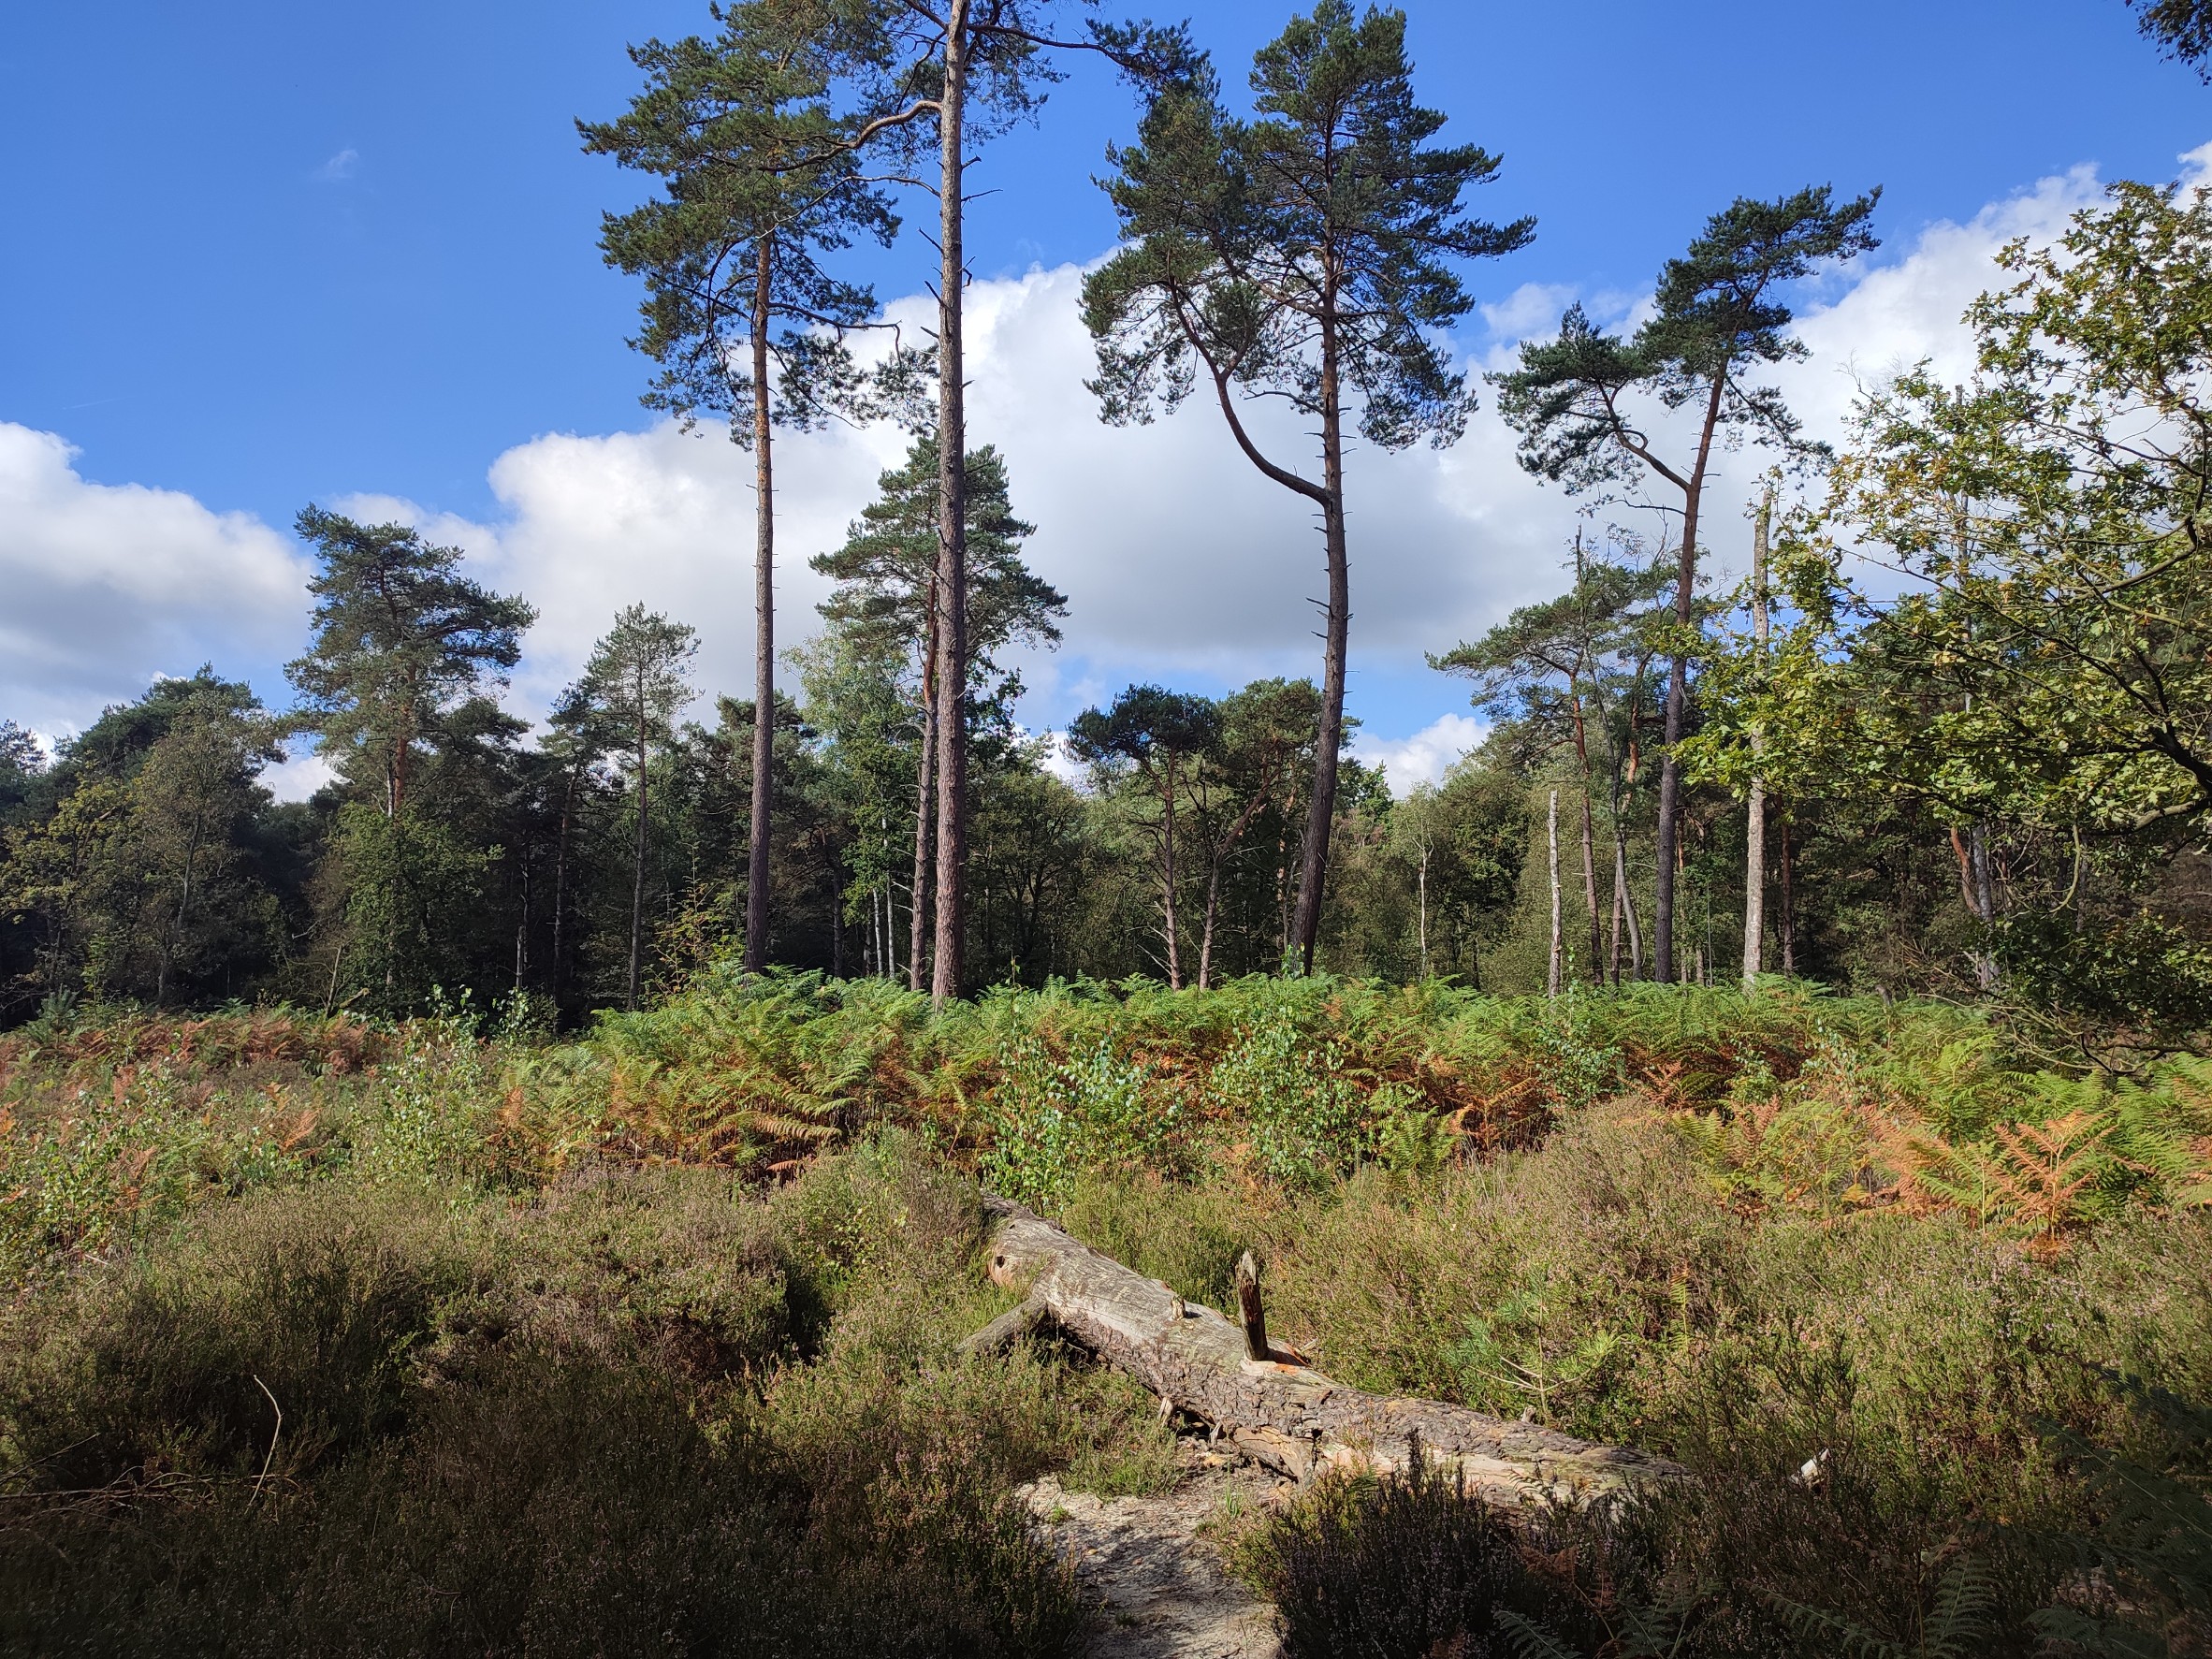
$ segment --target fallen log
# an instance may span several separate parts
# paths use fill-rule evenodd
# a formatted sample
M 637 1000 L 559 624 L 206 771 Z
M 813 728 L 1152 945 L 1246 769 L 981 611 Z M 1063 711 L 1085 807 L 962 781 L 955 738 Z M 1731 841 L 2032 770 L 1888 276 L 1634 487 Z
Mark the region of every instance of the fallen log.
M 1469 1492 L 1499 1506 L 1606 1501 L 1685 1477 L 1680 1466 L 1636 1448 L 1593 1444 L 1535 1424 L 1505 1420 L 1443 1403 L 1375 1395 L 1340 1384 L 1292 1360 L 1250 1358 L 1246 1329 L 1259 1327 L 1256 1280 L 1244 1327 L 1212 1309 L 1186 1302 L 1165 1284 L 1143 1277 L 1017 1203 L 987 1194 L 984 1201 L 995 1219 L 987 1271 L 996 1284 L 1027 1290 L 1023 1303 L 969 1339 L 979 1351 L 1002 1347 L 1045 1321 L 1106 1362 L 1136 1378 L 1171 1407 L 1210 1424 L 1248 1456 L 1302 1481 L 1328 1465 L 1403 1472 L 1418 1450 L 1424 1462 L 1463 1475 Z

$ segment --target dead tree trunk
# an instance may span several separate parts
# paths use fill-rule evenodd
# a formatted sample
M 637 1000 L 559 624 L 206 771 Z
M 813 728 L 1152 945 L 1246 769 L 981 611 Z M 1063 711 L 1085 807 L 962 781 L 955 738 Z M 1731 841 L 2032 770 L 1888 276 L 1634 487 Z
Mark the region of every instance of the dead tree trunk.
M 1329 1465 L 1403 1471 L 1418 1448 L 1426 1462 L 1464 1475 L 1469 1492 L 1502 1506 L 1601 1499 L 1684 1477 L 1681 1467 L 1635 1448 L 1592 1444 L 1535 1424 L 1508 1421 L 1441 1403 L 1375 1395 L 1342 1385 L 1288 1358 L 1255 1360 L 1247 1354 L 1247 1329 L 1213 1310 L 1185 1302 L 1162 1283 L 1143 1277 L 1017 1204 L 987 1195 L 984 1203 L 997 1220 L 989 1259 L 989 1276 L 1001 1287 L 1027 1287 L 1025 1302 L 969 1339 L 971 1349 L 1000 1347 L 1044 1322 L 1153 1390 L 1167 1405 L 1208 1422 L 1254 1459 L 1302 1480 Z

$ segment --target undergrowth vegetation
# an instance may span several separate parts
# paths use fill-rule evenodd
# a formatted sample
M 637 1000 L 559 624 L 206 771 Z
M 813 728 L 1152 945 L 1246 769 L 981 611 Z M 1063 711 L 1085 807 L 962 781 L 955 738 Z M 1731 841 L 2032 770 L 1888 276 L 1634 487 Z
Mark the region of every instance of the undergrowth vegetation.
M 2123 1076 L 2028 1069 L 1976 1015 L 1943 1006 L 1649 988 L 1542 1002 L 1332 981 L 1250 981 L 1203 995 L 1085 983 L 997 994 L 947 1010 L 880 983 L 725 977 L 566 1042 L 463 1012 L 391 1026 L 243 1012 L 196 1021 L 48 1022 L 0 1040 L 0 1642 L 18 1651 L 1063 1653 L 1081 1630 L 1072 1579 L 1026 1531 L 1011 1488 L 1046 1470 L 1090 1491 L 1154 1492 L 1176 1478 L 1171 1439 L 1138 1390 L 1048 1344 L 970 1361 L 957 1341 L 1007 1305 L 976 1271 L 982 1185 L 1028 1202 L 1192 1301 L 1222 1305 L 1244 1250 L 1264 1262 L 1272 1327 L 1332 1376 L 1662 1450 L 1698 1478 L 1652 1506 L 1502 1532 L 1439 1482 L 1326 1484 L 1273 1517 L 1230 1526 L 1237 1560 L 1282 1606 L 1294 1652 L 1341 1652 L 1342 1620 L 1365 1621 L 1383 1652 L 1653 1653 L 2204 1652 L 2212 1540 L 2212 1064 L 2184 1056 Z

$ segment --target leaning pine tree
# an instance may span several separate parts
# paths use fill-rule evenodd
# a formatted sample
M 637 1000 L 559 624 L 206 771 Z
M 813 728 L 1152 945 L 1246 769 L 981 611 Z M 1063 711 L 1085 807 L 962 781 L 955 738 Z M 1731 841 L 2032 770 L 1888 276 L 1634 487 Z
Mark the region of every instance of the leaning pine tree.
M 847 333 L 866 324 L 877 309 L 871 290 L 831 276 L 821 257 L 866 235 L 888 246 L 897 227 L 886 199 L 859 175 L 849 130 L 831 117 L 826 92 L 841 60 L 837 38 L 802 9 L 773 0 L 751 0 L 721 9 L 722 35 L 633 49 L 648 86 L 616 122 L 578 124 L 588 149 L 662 178 L 666 196 L 606 220 L 602 240 L 609 263 L 647 278 L 643 331 L 635 343 L 662 368 L 645 401 L 691 422 L 702 410 L 727 415 L 733 440 L 753 454 L 756 477 L 755 711 L 775 706 L 773 428 L 811 429 L 834 413 L 857 414 L 864 406 L 864 383 L 843 343 Z M 755 718 L 751 761 L 750 823 L 745 914 L 745 965 L 756 970 L 766 965 L 773 721 Z
M 1137 144 L 1109 152 L 1116 173 L 1105 185 L 1121 220 L 1124 250 L 1085 282 L 1084 313 L 1099 348 L 1095 390 L 1109 423 L 1141 421 L 1183 400 L 1202 370 L 1235 441 L 1263 475 L 1314 502 L 1320 514 L 1328 576 L 1322 705 L 1297 900 L 1296 951 L 1310 970 L 1319 924 L 1343 734 L 1349 592 L 1344 481 L 1346 413 L 1370 443 L 1394 451 L 1422 437 L 1445 445 L 1461 435 L 1473 402 L 1435 337 L 1473 306 L 1452 267 L 1518 250 L 1532 239 L 1533 220 L 1494 225 L 1462 216 L 1462 193 L 1498 175 L 1500 160 L 1477 147 L 1430 148 L 1446 117 L 1413 102 L 1403 12 L 1372 10 L 1358 18 L 1346 0 L 1324 0 L 1256 55 L 1251 79 L 1258 119 L 1237 119 L 1221 105 L 1217 79 L 1202 57 L 1151 83 Z M 1319 423 L 1321 477 L 1311 479 L 1265 453 L 1239 410 L 1244 400 L 1278 396 Z
M 1741 434 L 1794 451 L 1806 447 L 1779 391 L 1754 379 L 1763 368 L 1806 356 L 1804 344 L 1784 332 L 1793 318 L 1779 291 L 1827 262 L 1845 259 L 1878 245 L 1867 226 L 1881 192 L 1838 205 L 1825 184 L 1768 203 L 1741 197 L 1712 218 L 1686 253 L 1662 269 L 1652 316 L 1627 340 L 1594 327 L 1579 304 L 1566 313 L 1556 339 L 1522 345 L 1521 369 L 1495 376 L 1502 415 L 1523 434 L 1520 457 L 1526 471 L 1577 491 L 1660 483 L 1681 517 L 1675 598 L 1676 634 L 1669 654 L 1658 812 L 1653 975 L 1663 982 L 1675 977 L 1673 930 L 1681 769 L 1676 750 L 1685 733 L 1701 510 L 1717 439 Z M 1664 412 L 1693 411 L 1681 448 L 1663 455 L 1650 433 Z

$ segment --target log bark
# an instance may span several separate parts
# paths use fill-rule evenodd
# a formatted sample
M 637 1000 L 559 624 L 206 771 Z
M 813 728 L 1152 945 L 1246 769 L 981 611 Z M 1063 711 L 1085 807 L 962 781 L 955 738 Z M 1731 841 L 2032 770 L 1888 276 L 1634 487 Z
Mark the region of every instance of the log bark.
M 995 1284 L 1027 1290 L 1024 1304 L 970 1340 L 980 1349 L 1002 1346 L 1044 1320 L 1187 1415 L 1211 1423 L 1248 1456 L 1302 1481 L 1330 1465 L 1403 1472 L 1418 1450 L 1425 1462 L 1464 1476 L 1468 1492 L 1502 1506 L 1608 1500 L 1686 1477 L 1681 1467 L 1637 1448 L 1593 1444 L 1535 1424 L 1504 1420 L 1444 1403 L 1371 1395 L 1288 1360 L 1248 1358 L 1245 1330 L 1213 1309 L 1187 1303 L 1163 1283 L 1145 1278 L 1020 1205 L 986 1194 L 995 1223 L 987 1268 Z

